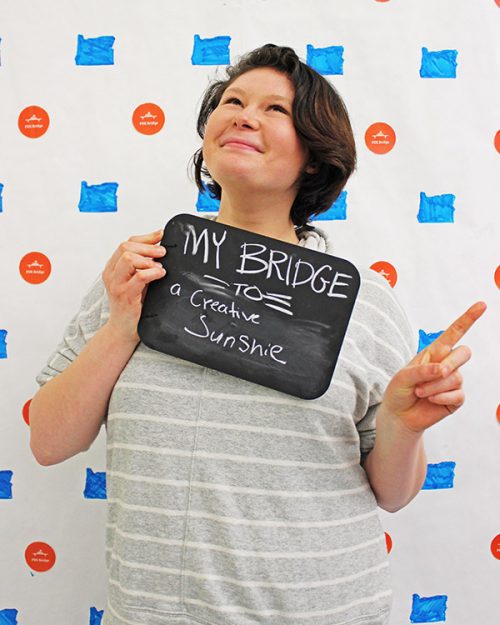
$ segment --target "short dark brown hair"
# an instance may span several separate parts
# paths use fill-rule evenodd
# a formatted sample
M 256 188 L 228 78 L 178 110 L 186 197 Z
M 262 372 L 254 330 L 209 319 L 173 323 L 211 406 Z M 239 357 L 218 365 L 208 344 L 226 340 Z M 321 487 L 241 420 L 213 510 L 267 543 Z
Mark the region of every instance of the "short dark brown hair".
M 337 198 L 356 166 L 356 149 L 350 121 L 344 102 L 334 87 L 322 76 L 299 59 L 293 48 L 267 44 L 242 56 L 237 63 L 226 68 L 227 79 L 216 81 L 209 85 L 204 94 L 197 122 L 197 131 L 202 140 L 209 116 L 218 105 L 226 88 L 237 78 L 250 70 L 263 67 L 269 67 L 284 73 L 294 86 L 295 94 L 292 110 L 292 118 L 299 140 L 308 151 L 311 164 L 315 164 L 315 173 L 302 172 L 298 181 L 298 192 L 291 209 L 291 218 L 296 227 L 305 228 L 311 217 L 326 211 Z M 203 161 L 203 152 L 201 147 L 192 157 L 197 188 L 204 193 L 207 187 L 212 197 L 221 199 L 221 187 L 211 176 Z

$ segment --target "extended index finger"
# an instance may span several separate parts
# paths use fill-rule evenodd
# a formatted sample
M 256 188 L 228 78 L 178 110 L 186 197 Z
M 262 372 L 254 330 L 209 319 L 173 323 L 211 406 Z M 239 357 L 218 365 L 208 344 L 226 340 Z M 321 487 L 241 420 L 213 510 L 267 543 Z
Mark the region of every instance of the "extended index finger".
M 485 302 L 479 301 L 474 304 L 463 314 L 452 323 L 429 347 L 431 352 L 435 349 L 444 346 L 452 348 L 457 344 L 477 320 L 479 319 L 486 309 L 486 305 Z

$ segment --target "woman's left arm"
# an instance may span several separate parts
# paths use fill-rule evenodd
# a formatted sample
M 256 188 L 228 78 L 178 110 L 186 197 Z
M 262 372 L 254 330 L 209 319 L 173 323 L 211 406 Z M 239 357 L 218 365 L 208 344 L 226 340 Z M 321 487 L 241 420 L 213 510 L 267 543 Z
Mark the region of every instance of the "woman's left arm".
M 385 392 L 376 416 L 376 434 L 375 445 L 366 458 L 364 468 L 379 506 L 391 513 L 399 510 L 412 500 L 421 488 L 426 476 L 427 464 L 423 441 L 423 434 L 425 430 L 457 410 L 465 401 L 460 367 L 468 361 L 471 355 L 470 349 L 464 346 L 454 347 L 486 309 L 485 302 L 478 302 L 472 306 L 430 345 L 416 356 L 409 364 L 394 375 Z

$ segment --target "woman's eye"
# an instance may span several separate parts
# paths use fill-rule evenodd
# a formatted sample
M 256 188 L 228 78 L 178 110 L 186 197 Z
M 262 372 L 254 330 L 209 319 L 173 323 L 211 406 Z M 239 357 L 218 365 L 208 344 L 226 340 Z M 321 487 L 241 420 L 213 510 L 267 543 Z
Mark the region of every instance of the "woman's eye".
M 225 103 L 228 103 L 241 104 L 241 102 L 238 98 L 234 97 L 230 97 L 225 100 Z
M 269 107 L 273 109 L 274 110 L 276 110 L 285 114 L 288 114 L 288 111 L 282 106 L 278 104 L 274 104 Z

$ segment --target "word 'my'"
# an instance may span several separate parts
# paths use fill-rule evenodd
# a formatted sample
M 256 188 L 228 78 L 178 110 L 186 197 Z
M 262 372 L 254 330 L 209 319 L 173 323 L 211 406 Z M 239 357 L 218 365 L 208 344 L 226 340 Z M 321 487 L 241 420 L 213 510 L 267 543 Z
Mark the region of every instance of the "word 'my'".
M 188 251 L 190 241 L 192 244 L 191 249 L 191 253 L 193 256 L 197 254 L 201 245 L 203 245 L 203 261 L 205 264 L 209 261 L 210 241 L 207 228 L 203 229 L 198 237 L 193 226 L 189 225 L 186 234 L 184 248 L 184 255 L 186 255 Z M 220 247 L 226 238 L 228 231 L 224 231 L 220 239 L 217 241 L 216 233 L 212 231 L 212 242 L 215 247 L 215 265 L 218 270 L 220 267 Z

